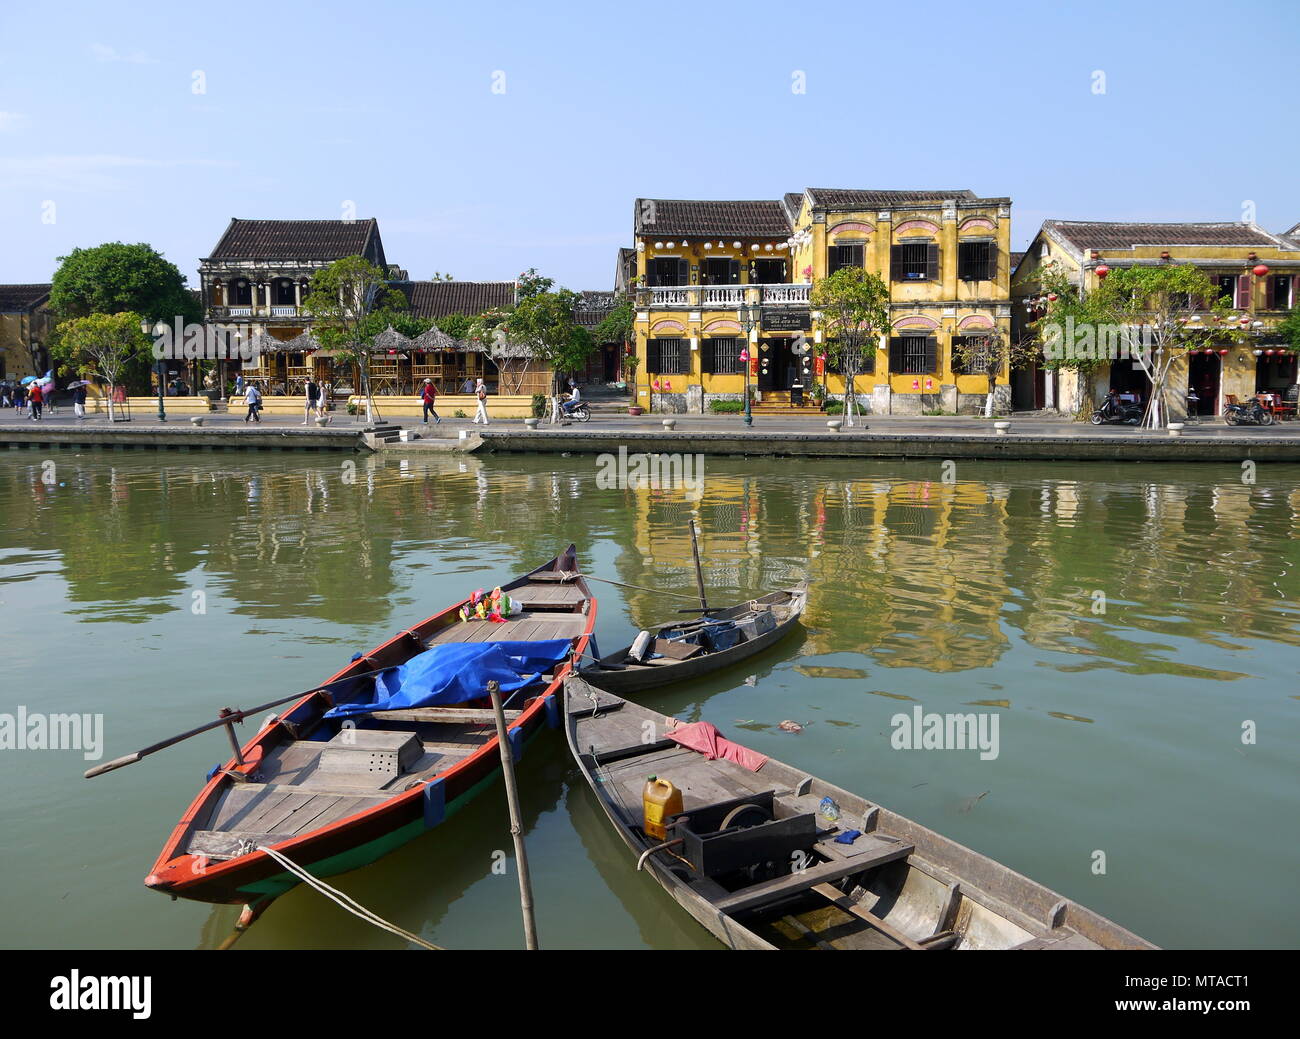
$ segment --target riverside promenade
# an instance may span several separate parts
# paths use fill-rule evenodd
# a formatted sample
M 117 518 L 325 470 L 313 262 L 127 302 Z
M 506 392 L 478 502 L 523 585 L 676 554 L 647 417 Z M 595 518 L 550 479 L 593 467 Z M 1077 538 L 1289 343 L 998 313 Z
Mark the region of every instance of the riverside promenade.
M 365 421 L 337 412 L 328 426 L 303 425 L 300 419 L 266 416 L 260 424 L 246 423 L 238 414 L 212 413 L 197 427 L 183 415 L 160 424 L 154 416 L 113 424 L 100 414 L 80 421 L 64 408 L 36 422 L 8 413 L 0 415 L 0 447 L 15 449 L 24 447 L 183 450 L 342 450 L 603 453 L 625 446 L 629 452 L 806 457 L 914 457 L 1142 461 L 1244 461 L 1300 462 L 1300 422 L 1286 422 L 1267 427 L 1229 427 L 1218 420 L 1187 424 L 1177 438 L 1167 430 L 1148 431 L 1127 426 L 1095 426 L 1056 416 L 1012 415 L 1008 433 L 999 435 L 992 420 L 963 416 L 867 416 L 864 425 L 829 431 L 826 416 L 756 416 L 752 427 L 745 427 L 740 415 L 628 415 L 599 411 L 590 422 L 553 425 L 544 421 L 533 431 L 520 419 L 499 419 L 484 427 L 459 418 L 428 426 L 399 417 L 395 422 L 420 439 L 384 444 L 367 437 Z M 664 419 L 673 419 L 675 428 L 665 429 Z

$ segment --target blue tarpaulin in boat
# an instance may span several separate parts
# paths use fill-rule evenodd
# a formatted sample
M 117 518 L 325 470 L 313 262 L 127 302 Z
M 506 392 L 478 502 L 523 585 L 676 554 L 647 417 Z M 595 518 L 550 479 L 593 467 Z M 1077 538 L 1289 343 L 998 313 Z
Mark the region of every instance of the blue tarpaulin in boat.
M 371 697 L 335 706 L 324 717 L 341 717 L 385 710 L 455 704 L 486 696 L 488 680 L 497 680 L 504 695 L 530 685 L 570 654 L 571 639 L 562 638 L 549 640 L 458 643 L 441 643 L 413 657 L 402 665 L 386 670 L 375 676 Z

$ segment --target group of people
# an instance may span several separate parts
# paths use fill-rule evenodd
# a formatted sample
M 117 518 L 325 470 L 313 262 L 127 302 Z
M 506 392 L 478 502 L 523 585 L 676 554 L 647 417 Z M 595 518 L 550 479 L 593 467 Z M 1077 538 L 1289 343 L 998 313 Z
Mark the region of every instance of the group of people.
M 423 416 L 422 424 L 427 425 L 431 416 L 436 424 L 442 423 L 435 406 L 438 392 L 431 379 L 425 378 L 420 395 Z M 484 380 L 479 378 L 470 387 L 470 379 L 461 388 L 463 393 L 472 392 L 476 399 L 477 408 L 473 423 L 487 425 L 489 423 L 486 405 L 487 389 Z
M 26 414 L 30 421 L 40 421 L 45 414 L 54 415 L 57 411 L 53 383 L 30 382 L 26 384 L 6 381 L 0 383 L 0 408 L 7 409 L 12 408 L 16 414 Z M 70 387 L 74 412 L 78 418 L 85 418 L 86 389 L 83 382 Z
M 309 378 L 304 386 L 305 406 L 303 425 L 307 425 L 316 418 L 324 417 L 329 405 L 329 383 L 324 388 L 313 378 Z M 262 391 L 255 382 L 250 382 L 245 386 L 243 376 L 238 375 L 235 382 L 235 396 L 243 394 L 247 410 L 244 422 L 252 421 L 260 423 L 260 413 L 264 406 L 264 397 Z

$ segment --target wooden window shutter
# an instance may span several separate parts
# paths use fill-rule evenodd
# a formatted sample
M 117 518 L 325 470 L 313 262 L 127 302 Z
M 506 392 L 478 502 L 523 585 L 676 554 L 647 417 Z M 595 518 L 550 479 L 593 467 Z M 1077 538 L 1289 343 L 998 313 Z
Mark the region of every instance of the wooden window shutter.
M 928 336 L 925 340 L 925 373 L 930 374 L 937 373 L 938 347 L 938 341 L 936 337 Z
M 986 274 L 985 279 L 991 281 L 996 281 L 998 277 L 999 253 L 997 244 L 991 241 L 988 245 Z
M 728 273 L 728 284 L 740 284 L 740 260 L 729 260 Z
M 893 245 L 891 248 L 891 280 L 896 281 L 901 279 L 901 272 L 903 251 L 903 247 L 899 245 Z
M 662 365 L 662 346 L 658 340 L 651 339 L 647 343 L 647 367 L 648 373 L 657 374 L 661 371 Z
M 1236 299 L 1236 308 L 1241 309 L 1248 308 L 1250 303 L 1250 291 L 1251 287 L 1250 283 L 1251 275 L 1249 274 L 1238 275 Z
M 889 341 L 889 369 L 891 373 L 901 373 L 903 366 L 902 362 L 903 346 L 903 341 L 901 337 L 891 337 Z
M 938 280 L 939 274 L 939 246 L 935 244 L 926 245 L 926 276 L 927 280 Z
M 685 286 L 689 284 L 689 260 L 682 258 L 678 260 L 678 279 L 677 284 L 681 286 Z

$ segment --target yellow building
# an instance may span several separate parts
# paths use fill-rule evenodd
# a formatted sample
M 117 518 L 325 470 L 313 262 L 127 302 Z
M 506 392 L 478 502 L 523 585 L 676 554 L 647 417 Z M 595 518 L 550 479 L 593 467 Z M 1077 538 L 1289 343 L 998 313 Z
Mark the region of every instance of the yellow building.
M 1024 302 L 1039 295 L 1042 266 L 1056 261 L 1084 294 L 1098 287 L 1099 272 L 1139 265 L 1190 265 L 1205 271 L 1228 298 L 1241 327 L 1249 330 L 1249 343 L 1222 343 L 1221 352 L 1205 349 L 1179 359 L 1169 371 L 1172 416 L 1186 418 L 1186 393 L 1193 389 L 1198 415 L 1220 415 L 1227 396 L 1248 397 L 1259 391 L 1283 393 L 1297 382 L 1296 353 L 1276 333 L 1276 326 L 1292 310 L 1300 296 L 1300 241 L 1266 231 L 1252 223 L 1129 223 L 1050 220 L 1043 223 L 1012 276 L 1016 335 L 1026 334 L 1032 316 Z M 1051 371 L 1040 368 L 1016 377 L 1016 408 L 1055 410 L 1071 414 L 1079 411 L 1084 381 L 1077 369 Z M 1127 358 L 1104 364 L 1092 377 L 1093 406 L 1100 404 L 1110 389 L 1148 399 L 1151 383 L 1136 361 Z
M 50 367 L 47 350 L 48 336 L 53 327 L 53 319 L 49 307 L 50 283 L 0 285 L 0 380 L 17 380 L 30 375 L 42 375 Z
M 918 414 L 925 410 L 968 412 L 981 408 L 988 389 L 986 376 L 959 374 L 951 351 L 955 338 L 1010 333 L 1010 199 L 978 197 L 968 190 L 854 190 L 813 188 L 775 200 L 735 201 L 637 199 L 635 213 L 637 351 L 640 361 L 633 402 L 656 411 L 705 412 L 716 400 L 743 400 L 746 352 L 758 410 L 784 410 L 810 396 L 819 382 L 831 396 L 844 393 L 844 379 L 818 358 L 826 351 L 819 316 L 809 303 L 812 286 L 842 266 L 861 266 L 880 275 L 891 289 L 890 327 L 856 381 L 858 399 L 868 413 Z M 1010 405 L 1005 371 L 995 391 L 1000 409 Z

